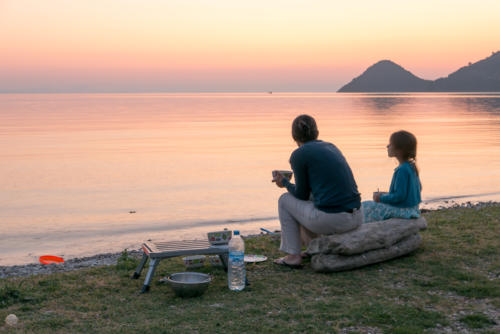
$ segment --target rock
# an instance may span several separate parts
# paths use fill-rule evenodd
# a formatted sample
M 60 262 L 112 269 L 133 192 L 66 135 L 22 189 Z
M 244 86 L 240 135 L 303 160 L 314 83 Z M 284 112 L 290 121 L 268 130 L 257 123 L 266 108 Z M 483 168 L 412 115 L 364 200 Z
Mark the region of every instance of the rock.
M 415 233 L 387 248 L 382 248 L 369 251 L 362 254 L 355 255 L 319 254 L 313 255 L 311 259 L 311 265 L 314 270 L 320 272 L 335 272 L 348 270 L 388 260 L 404 255 L 417 249 L 420 245 L 422 239 L 418 233 Z
M 5 321 L 8 326 L 15 327 L 18 322 L 18 317 L 14 314 L 10 314 L 6 317 Z
M 427 227 L 427 223 L 425 218 L 421 217 L 417 219 L 404 219 L 394 218 L 386 220 L 363 224 L 359 228 L 342 234 L 338 234 L 323 236 L 312 240 L 307 249 L 307 253 L 311 255 L 320 254 L 330 254 L 351 255 L 360 254 L 368 251 L 382 248 L 386 248 L 413 234 L 417 233 L 418 231 Z

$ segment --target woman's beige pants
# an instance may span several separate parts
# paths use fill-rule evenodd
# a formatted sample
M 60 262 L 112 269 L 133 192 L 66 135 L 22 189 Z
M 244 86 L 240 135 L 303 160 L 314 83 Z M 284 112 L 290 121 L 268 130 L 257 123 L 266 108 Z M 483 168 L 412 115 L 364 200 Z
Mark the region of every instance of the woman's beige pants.
M 281 243 L 280 250 L 290 254 L 298 255 L 301 251 L 300 225 L 312 232 L 318 234 L 338 234 L 347 232 L 360 226 L 363 222 L 363 216 L 362 209 L 354 209 L 353 213 L 342 212 L 340 213 L 327 213 L 320 210 L 315 207 L 312 201 L 307 201 L 299 200 L 289 193 L 284 193 L 280 198 L 278 204 L 280 224 L 281 224 Z

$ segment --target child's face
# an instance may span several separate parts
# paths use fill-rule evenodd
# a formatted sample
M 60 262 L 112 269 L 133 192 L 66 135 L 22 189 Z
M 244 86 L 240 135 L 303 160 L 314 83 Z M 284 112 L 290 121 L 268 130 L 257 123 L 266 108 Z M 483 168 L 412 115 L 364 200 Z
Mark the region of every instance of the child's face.
M 396 154 L 395 149 L 392 143 L 390 141 L 389 144 L 386 146 L 387 148 L 388 157 L 396 157 Z

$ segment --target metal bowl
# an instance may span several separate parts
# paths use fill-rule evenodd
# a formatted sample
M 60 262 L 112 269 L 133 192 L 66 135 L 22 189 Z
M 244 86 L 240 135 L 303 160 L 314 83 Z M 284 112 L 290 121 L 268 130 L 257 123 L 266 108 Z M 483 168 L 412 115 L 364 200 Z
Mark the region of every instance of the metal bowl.
M 167 279 L 168 284 L 171 286 L 175 294 L 180 297 L 193 297 L 201 295 L 205 292 L 208 286 L 211 281 L 211 277 L 207 274 L 200 273 L 194 272 L 178 272 L 170 275 Z

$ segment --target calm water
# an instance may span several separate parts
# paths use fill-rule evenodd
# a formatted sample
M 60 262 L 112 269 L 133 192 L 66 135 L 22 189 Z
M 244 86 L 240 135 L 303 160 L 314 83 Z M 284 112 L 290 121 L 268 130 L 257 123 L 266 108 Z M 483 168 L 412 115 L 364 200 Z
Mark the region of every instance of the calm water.
M 39 255 L 50 254 L 72 257 L 139 247 L 148 238 L 159 239 L 202 238 L 205 232 L 226 227 L 257 233 L 259 227 L 278 228 L 276 201 L 283 191 L 270 182 L 272 169 L 289 169 L 288 159 L 295 146 L 290 135 L 290 123 L 296 115 L 307 112 L 318 120 L 321 139 L 335 143 L 343 152 L 352 168 L 364 200 L 369 199 L 374 190 L 388 188 L 396 161 L 387 157 L 385 148 L 390 133 L 403 128 L 415 133 L 419 141 L 418 158 L 426 206 L 440 205 L 440 198 L 464 196 L 461 200 L 500 200 L 500 94 L 385 94 L 291 94 L 158 94 L 30 95 L 0 95 L 0 265 L 34 262 Z

